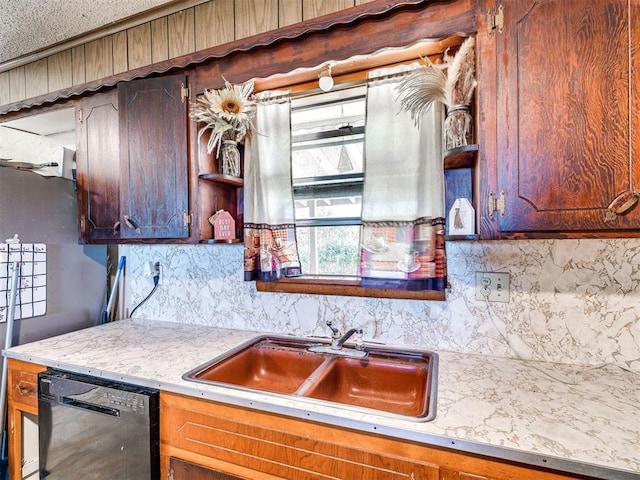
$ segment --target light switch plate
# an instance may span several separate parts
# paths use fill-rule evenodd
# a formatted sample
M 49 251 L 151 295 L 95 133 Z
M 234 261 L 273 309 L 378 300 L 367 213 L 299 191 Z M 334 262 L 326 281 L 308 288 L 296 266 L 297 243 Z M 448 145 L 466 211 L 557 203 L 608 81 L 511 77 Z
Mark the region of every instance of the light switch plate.
M 476 300 L 481 301 L 487 300 L 491 302 L 509 302 L 510 294 L 510 274 L 502 272 L 476 272 Z

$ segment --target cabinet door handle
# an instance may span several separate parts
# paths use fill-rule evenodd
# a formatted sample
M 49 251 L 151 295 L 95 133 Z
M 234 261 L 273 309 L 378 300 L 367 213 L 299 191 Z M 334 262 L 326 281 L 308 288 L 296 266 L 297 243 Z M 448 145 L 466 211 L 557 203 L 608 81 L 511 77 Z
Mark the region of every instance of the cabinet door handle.
M 37 391 L 37 389 L 35 385 L 26 383 L 29 386 L 24 386 L 22 382 L 17 385 L 17 386 L 19 393 L 24 396 L 31 395 L 35 395 Z
M 116 234 L 120 231 L 121 224 L 118 220 L 114 225 L 113 228 L 113 233 Z
M 135 221 L 128 216 L 124 215 L 125 224 L 130 228 L 134 230 L 137 234 L 141 234 L 141 231 L 139 227 Z
M 617 196 L 610 204 L 607 209 L 605 216 L 605 222 L 611 222 L 616 220 L 617 216 L 626 214 L 637 204 L 640 197 L 640 191 L 627 191 Z

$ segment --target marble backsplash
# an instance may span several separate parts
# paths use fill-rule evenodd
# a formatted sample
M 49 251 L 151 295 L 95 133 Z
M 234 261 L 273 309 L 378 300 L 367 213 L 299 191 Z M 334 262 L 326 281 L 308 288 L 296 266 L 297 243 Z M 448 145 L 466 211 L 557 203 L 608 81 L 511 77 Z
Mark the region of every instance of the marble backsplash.
M 152 297 L 137 310 L 134 316 L 182 323 L 302 335 L 327 335 L 325 321 L 331 319 L 343 328 L 363 326 L 366 340 L 451 351 L 589 365 L 611 363 L 640 372 L 640 239 L 614 239 L 610 240 L 534 240 L 471 242 L 448 242 L 447 248 L 450 289 L 442 302 L 256 292 L 254 282 L 244 282 L 242 275 L 242 247 L 223 245 L 162 245 L 121 247 L 120 254 L 127 256 L 126 279 L 127 299 L 133 307 L 152 289 L 152 280 L 143 274 L 143 262 L 158 261 L 163 265 L 163 283 Z M 476 271 L 510 273 L 511 291 L 509 303 L 476 301 L 474 287 Z

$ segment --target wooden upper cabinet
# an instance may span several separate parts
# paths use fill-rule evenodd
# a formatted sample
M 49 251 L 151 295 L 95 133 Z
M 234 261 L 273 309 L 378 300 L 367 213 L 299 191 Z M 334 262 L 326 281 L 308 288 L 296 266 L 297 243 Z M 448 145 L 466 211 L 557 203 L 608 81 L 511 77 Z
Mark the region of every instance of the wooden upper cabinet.
M 120 84 L 118 88 L 118 97 L 120 113 L 120 142 L 122 177 L 121 192 L 122 238 L 185 238 L 189 236 L 188 211 L 188 96 L 184 93 L 187 86 L 187 77 L 182 75 L 144 79 Z
M 494 41 L 496 85 L 495 140 L 495 165 L 492 169 L 497 181 L 487 188 L 485 203 L 490 190 L 498 200 L 504 191 L 504 217 L 497 210 L 490 219 L 486 209 L 482 209 L 481 220 L 500 232 L 546 232 L 550 234 L 564 232 L 576 235 L 634 235 L 628 230 L 640 228 L 640 207 L 633 205 L 640 194 L 640 115 L 636 114 L 640 102 L 638 80 L 640 69 L 640 3 L 623 0 L 513 0 L 504 3 L 504 33 L 495 32 L 490 41 Z M 487 161 L 492 162 L 490 151 Z
M 81 99 L 78 104 L 76 133 L 77 141 L 76 161 L 77 165 L 79 234 L 80 242 L 116 241 L 120 234 L 120 179 L 119 156 L 119 117 L 117 92 L 115 89 L 106 93 L 99 93 Z
M 119 84 L 117 89 L 83 98 L 78 102 L 77 149 L 79 225 L 80 243 L 133 243 L 139 241 L 168 239 L 172 241 L 189 238 L 189 187 L 188 100 L 183 92 L 187 84 L 187 76 L 180 75 L 138 80 Z

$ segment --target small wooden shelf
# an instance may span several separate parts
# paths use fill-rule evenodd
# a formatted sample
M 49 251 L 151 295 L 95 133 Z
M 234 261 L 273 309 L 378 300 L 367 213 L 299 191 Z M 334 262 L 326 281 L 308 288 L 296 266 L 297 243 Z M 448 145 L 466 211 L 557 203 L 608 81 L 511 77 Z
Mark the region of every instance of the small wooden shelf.
M 480 236 L 477 234 L 474 234 L 470 235 L 445 235 L 445 240 L 448 241 L 462 241 L 479 240 Z
M 444 169 L 447 170 L 451 169 L 468 168 L 473 167 L 476 161 L 478 150 L 478 144 L 468 145 L 456 148 L 445 152 L 444 161 Z
M 467 145 L 447 151 L 444 158 L 445 196 L 446 202 L 445 207 L 448 215 L 457 198 L 467 198 L 477 210 L 477 205 L 474 199 L 474 184 L 475 170 L 479 148 L 477 144 L 472 145 Z M 475 234 L 467 235 L 446 235 L 444 240 L 451 241 L 468 241 L 479 240 L 479 235 Z
M 210 239 L 204 239 L 199 241 L 199 243 L 204 244 L 239 244 L 243 242 L 245 240 L 241 239 L 220 240 Z
M 215 183 L 221 183 L 237 187 L 243 187 L 244 183 L 243 178 L 226 175 L 211 173 L 201 174 L 199 176 L 200 179 Z

